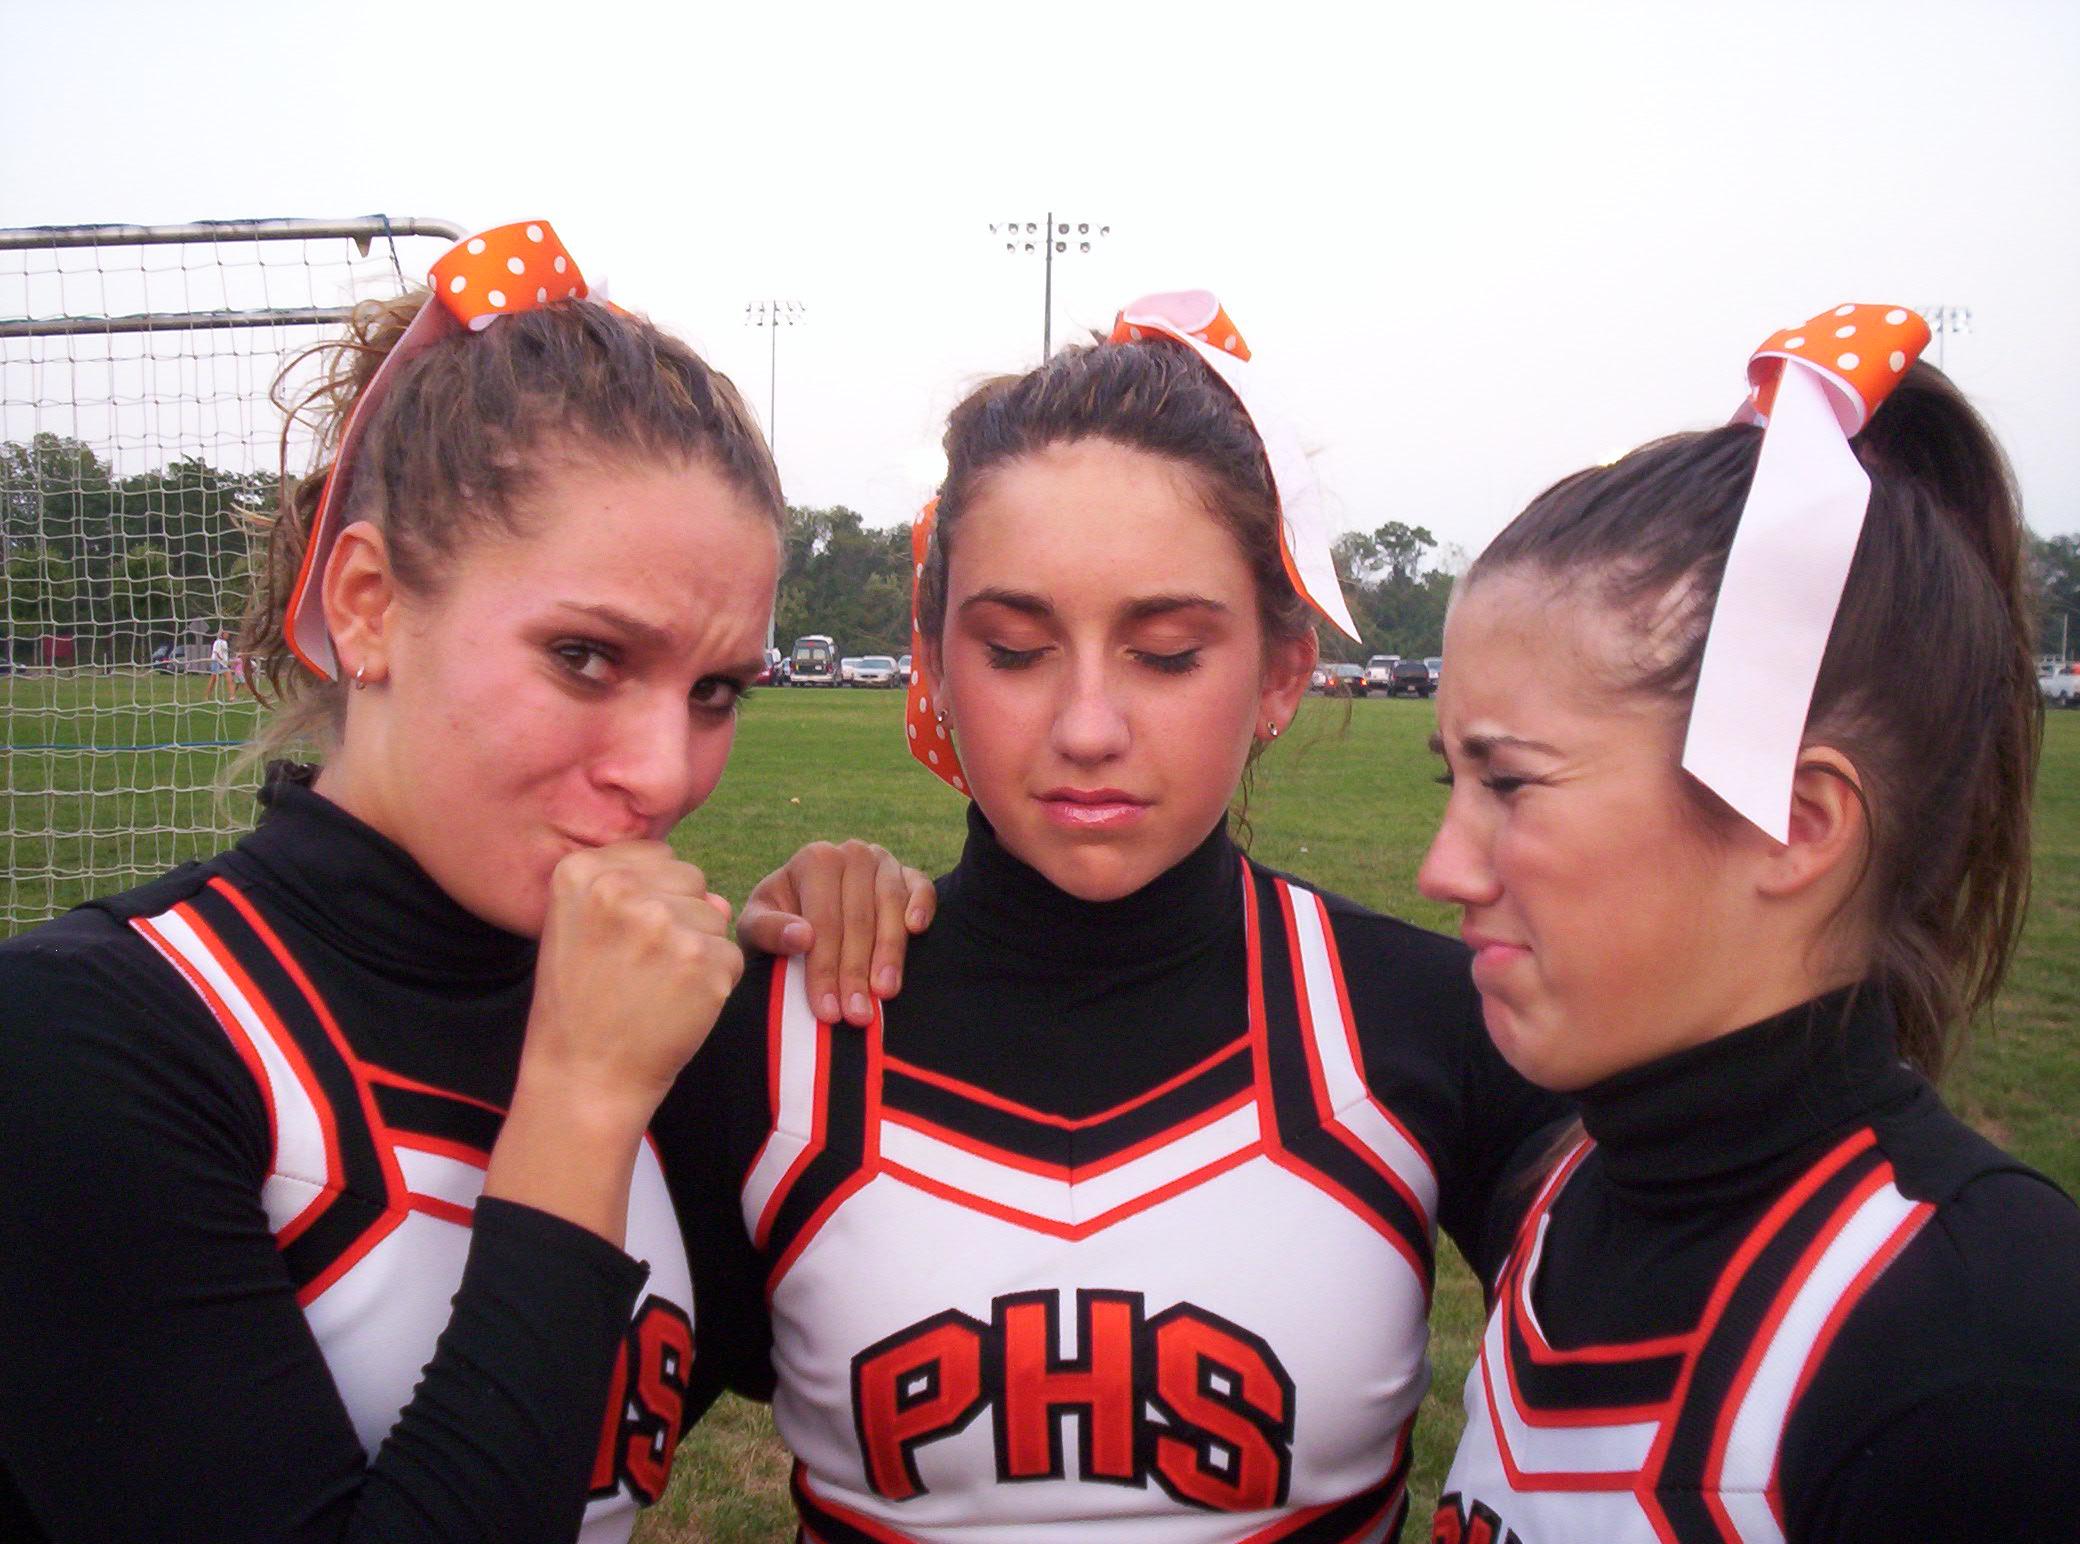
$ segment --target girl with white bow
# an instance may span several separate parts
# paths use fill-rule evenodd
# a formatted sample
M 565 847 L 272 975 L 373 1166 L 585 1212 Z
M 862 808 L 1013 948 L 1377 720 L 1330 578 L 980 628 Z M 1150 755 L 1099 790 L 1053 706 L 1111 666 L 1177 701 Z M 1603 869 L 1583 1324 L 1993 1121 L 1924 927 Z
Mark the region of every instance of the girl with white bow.
M 1915 361 L 1928 330 L 1904 307 L 1844 306 L 1772 336 L 1751 365 L 1752 396 L 1733 426 L 1661 439 L 1548 489 L 1489 546 L 1463 580 L 1448 621 L 1437 740 L 1454 788 L 1420 878 L 1426 895 L 1460 906 L 1488 1028 L 1504 1058 L 1534 1083 L 1579 1098 L 1585 1135 L 1561 1158 L 1520 1226 L 1465 1393 L 1469 1421 L 1431 1535 L 1436 1542 L 1915 1541 L 2072 1536 L 2080 1510 L 2080 1214 L 2061 1192 L 1946 1111 L 1932 1086 L 1968 1020 L 1991 1002 L 2014 950 L 2029 889 L 2031 800 L 2039 731 L 2019 509 L 1999 446 L 1948 380 Z

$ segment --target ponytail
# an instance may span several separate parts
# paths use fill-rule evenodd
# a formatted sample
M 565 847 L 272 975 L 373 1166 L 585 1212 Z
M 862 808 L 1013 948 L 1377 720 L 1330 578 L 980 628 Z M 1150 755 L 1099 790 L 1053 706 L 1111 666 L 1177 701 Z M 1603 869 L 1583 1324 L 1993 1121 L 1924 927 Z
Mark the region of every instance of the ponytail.
M 2041 727 L 2019 499 L 2004 455 L 1983 421 L 1939 370 L 1917 362 L 1852 443 L 1873 484 L 1867 513 L 1812 697 L 1804 739 L 1837 748 L 1857 767 L 1870 834 L 1867 864 L 1851 906 L 1874 942 L 1867 972 L 1893 1003 L 1903 1056 L 1932 1078 L 1940 1073 L 1963 1026 L 1992 1002 L 2014 953 L 2029 895 L 2031 803 Z M 1572 582 L 1653 636 L 1628 687 L 1688 709 L 1725 563 L 1754 474 L 1761 430 L 1730 426 L 1653 441 L 1609 466 L 1578 473 L 1542 493 L 1484 552 L 1465 580 L 1516 567 Z M 1699 783 L 1683 784 L 1709 818 L 1727 812 Z

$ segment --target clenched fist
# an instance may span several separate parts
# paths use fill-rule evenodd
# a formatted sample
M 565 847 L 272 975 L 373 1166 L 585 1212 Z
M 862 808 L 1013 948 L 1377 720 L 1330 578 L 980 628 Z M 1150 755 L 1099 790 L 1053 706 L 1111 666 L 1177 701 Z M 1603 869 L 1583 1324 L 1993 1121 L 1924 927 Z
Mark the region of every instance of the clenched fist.
M 729 904 L 707 890 L 705 876 L 660 842 L 632 841 L 571 853 L 552 874 L 549 907 L 537 962 L 535 991 L 513 1104 L 494 1153 L 485 1193 L 538 1206 L 620 1243 L 635 1152 L 650 1118 L 684 1065 L 703 1044 L 743 970 L 743 955 L 727 935 Z
M 743 971 L 743 954 L 728 937 L 729 905 L 709 892 L 702 870 L 677 858 L 663 842 L 632 841 L 571 853 L 554 870 L 524 1056 L 539 1069 L 551 1069 L 605 1099 L 624 1094 L 647 1118 L 707 1035 Z

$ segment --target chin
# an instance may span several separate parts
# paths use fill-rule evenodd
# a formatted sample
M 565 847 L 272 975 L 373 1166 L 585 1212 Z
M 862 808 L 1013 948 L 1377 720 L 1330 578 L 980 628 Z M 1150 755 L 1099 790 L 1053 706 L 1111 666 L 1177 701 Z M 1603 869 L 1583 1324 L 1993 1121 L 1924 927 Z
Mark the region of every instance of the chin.
M 1146 870 L 1148 865 L 1137 860 L 1137 855 L 1114 846 L 1091 843 L 1065 848 L 1055 847 L 1042 854 L 1041 860 L 1032 864 L 1055 886 L 1078 899 L 1095 903 L 1121 899 L 1136 892 L 1157 877 L 1158 870 Z
M 1551 1091 L 1568 1092 L 1593 1080 L 1572 1074 L 1562 1061 L 1551 1054 L 1554 1036 L 1498 996 L 1484 991 L 1481 995 L 1483 1019 L 1490 1038 L 1500 1056 L 1526 1081 Z

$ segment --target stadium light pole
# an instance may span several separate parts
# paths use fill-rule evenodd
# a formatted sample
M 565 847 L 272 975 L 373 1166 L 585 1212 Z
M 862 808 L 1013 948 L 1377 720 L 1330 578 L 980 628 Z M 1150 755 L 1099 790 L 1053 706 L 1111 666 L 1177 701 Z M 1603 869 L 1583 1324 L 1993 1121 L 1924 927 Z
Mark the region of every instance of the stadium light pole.
M 1972 312 L 1969 306 L 1942 304 L 1923 306 L 1920 311 L 1936 339 L 1938 350 L 1938 367 L 1947 373 L 1945 344 L 1948 334 L 1969 334 L 1972 329 Z
M 797 300 L 775 300 L 747 302 L 745 308 L 745 325 L 769 329 L 770 335 L 769 362 L 769 403 L 767 433 L 769 448 L 777 458 L 777 340 L 780 327 L 801 325 L 806 319 L 806 306 Z
M 1052 264 L 1056 255 L 1090 254 L 1095 243 L 1110 235 L 1110 225 L 1081 221 L 1058 220 L 1050 210 L 1044 223 L 1013 221 L 989 224 L 990 233 L 1004 241 L 1007 254 L 1022 255 L 1040 251 L 1043 257 L 1043 363 L 1051 356 Z
M 768 447 L 777 464 L 777 339 L 781 327 L 801 325 L 806 319 L 806 306 L 800 301 L 773 299 L 747 302 L 745 308 L 745 325 L 766 328 L 769 332 L 769 400 L 767 426 Z M 766 643 L 768 658 L 776 646 L 777 616 L 769 614 Z

